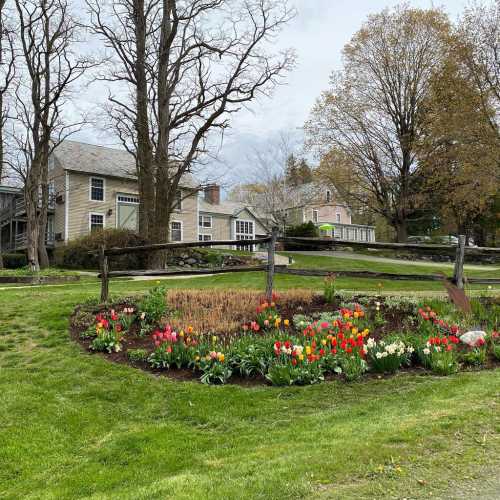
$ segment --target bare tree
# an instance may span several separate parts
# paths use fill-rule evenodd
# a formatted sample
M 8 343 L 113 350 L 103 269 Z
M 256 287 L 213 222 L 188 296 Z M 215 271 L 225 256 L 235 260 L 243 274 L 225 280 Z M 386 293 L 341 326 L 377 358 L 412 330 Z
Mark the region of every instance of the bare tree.
M 17 171 L 23 181 L 27 220 L 27 250 L 29 263 L 33 270 L 38 270 L 40 266 L 48 266 L 48 259 L 45 243 L 49 192 L 48 173 L 49 158 L 54 149 L 70 134 L 79 128 L 80 123 L 67 123 L 62 113 L 72 86 L 85 72 L 95 64 L 92 58 L 73 52 L 73 45 L 78 42 L 79 26 L 76 20 L 69 10 L 66 0 L 15 0 L 19 21 L 19 40 L 22 66 L 19 83 L 16 88 L 16 123 L 14 136 L 18 151 L 17 160 Z
M 294 63 L 294 53 L 288 50 L 277 54 L 268 53 L 268 49 L 281 29 L 294 15 L 285 0 L 119 0 L 112 2 L 87 0 L 94 32 L 103 39 L 113 55 L 115 65 L 103 78 L 115 84 L 115 91 L 110 98 L 115 126 L 125 146 L 136 158 L 140 198 L 140 232 L 154 241 L 163 241 L 168 239 L 170 216 L 176 204 L 176 197 L 181 181 L 209 151 L 209 138 L 215 133 L 222 133 L 229 125 L 229 116 L 260 95 L 268 95 Z
M 15 75 L 15 59 L 14 44 L 13 40 L 14 34 L 12 27 L 8 23 L 6 19 L 6 0 L 0 0 L 0 183 L 1 185 L 5 175 L 5 134 L 4 132 L 8 116 L 8 106 L 6 101 L 12 85 Z M 0 227 L 0 268 L 3 268 L 1 233 Z
M 309 146 L 319 149 L 320 156 L 329 154 L 336 162 L 324 162 L 323 174 L 334 184 L 342 198 L 361 205 L 367 205 L 386 219 L 395 229 L 398 241 L 405 241 L 407 237 L 407 224 L 415 202 L 415 181 L 418 164 L 416 160 L 415 147 L 419 126 L 421 104 L 429 85 L 429 79 L 442 58 L 445 37 L 449 30 L 448 19 L 442 11 L 413 9 L 403 5 L 393 10 L 384 10 L 381 14 L 372 15 L 344 49 L 344 69 L 331 77 L 331 87 L 318 101 L 306 126 Z
M 473 3 L 464 13 L 456 29 L 455 46 L 458 60 L 462 62 L 467 70 L 469 79 L 474 82 L 477 90 L 481 94 L 484 114 L 489 119 L 490 125 L 500 138 L 500 0 L 494 0 L 490 2 Z M 492 116 L 490 111 L 492 107 L 497 113 Z

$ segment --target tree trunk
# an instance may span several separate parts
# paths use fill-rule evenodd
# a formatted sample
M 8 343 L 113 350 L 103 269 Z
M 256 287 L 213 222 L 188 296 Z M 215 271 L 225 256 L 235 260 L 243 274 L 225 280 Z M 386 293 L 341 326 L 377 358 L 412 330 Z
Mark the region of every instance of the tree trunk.
M 403 243 L 407 242 L 408 234 L 407 229 L 407 225 L 406 221 L 402 220 L 393 223 L 393 227 L 395 228 L 397 241 L 399 243 Z
M 27 254 L 28 264 L 32 272 L 36 272 L 40 270 L 38 254 L 39 228 L 37 218 L 37 205 L 28 192 L 28 196 L 25 196 L 26 204 L 26 211 L 27 221 L 26 230 Z
M 46 244 L 47 223 L 48 215 L 48 206 L 49 190 L 47 180 L 46 178 L 42 180 L 41 191 L 41 200 L 38 219 L 39 223 L 38 236 L 38 252 L 40 269 L 49 267 L 49 259 Z M 44 177 L 46 177 L 44 172 Z

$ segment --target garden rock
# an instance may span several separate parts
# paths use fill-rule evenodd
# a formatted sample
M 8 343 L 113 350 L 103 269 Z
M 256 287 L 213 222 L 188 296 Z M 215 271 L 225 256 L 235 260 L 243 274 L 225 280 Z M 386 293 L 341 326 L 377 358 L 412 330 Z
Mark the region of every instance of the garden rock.
M 482 331 L 470 331 L 463 334 L 460 338 L 461 342 L 462 342 L 470 346 L 475 346 L 479 339 L 480 340 L 484 340 L 486 335 L 486 332 Z

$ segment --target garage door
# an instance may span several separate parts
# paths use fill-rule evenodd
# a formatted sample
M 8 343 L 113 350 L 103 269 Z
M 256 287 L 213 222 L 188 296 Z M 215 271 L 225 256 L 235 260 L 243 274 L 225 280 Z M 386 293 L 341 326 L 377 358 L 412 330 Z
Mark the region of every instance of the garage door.
M 118 195 L 117 204 L 117 208 L 118 212 L 117 216 L 118 224 L 117 224 L 119 228 L 134 230 L 138 230 L 138 223 L 139 199 L 137 196 L 129 195 Z

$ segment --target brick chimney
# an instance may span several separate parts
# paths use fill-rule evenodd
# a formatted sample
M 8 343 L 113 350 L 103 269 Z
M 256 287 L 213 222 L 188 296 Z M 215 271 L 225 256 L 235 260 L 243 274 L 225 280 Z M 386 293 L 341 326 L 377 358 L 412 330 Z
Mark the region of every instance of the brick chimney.
M 204 195 L 205 201 L 211 204 L 216 205 L 220 204 L 220 186 L 216 184 L 209 184 L 211 185 L 207 185 L 204 189 Z

